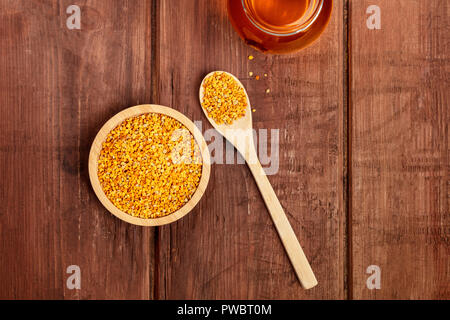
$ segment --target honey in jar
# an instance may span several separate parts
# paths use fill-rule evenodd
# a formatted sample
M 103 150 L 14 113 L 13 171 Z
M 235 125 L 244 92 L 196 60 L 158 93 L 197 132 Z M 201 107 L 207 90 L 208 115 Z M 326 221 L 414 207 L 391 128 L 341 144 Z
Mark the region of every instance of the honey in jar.
M 299 50 L 307 46 L 319 37 L 326 27 L 330 19 L 332 8 L 332 0 L 228 0 L 228 15 L 235 29 L 247 44 L 261 51 L 271 53 L 287 53 Z

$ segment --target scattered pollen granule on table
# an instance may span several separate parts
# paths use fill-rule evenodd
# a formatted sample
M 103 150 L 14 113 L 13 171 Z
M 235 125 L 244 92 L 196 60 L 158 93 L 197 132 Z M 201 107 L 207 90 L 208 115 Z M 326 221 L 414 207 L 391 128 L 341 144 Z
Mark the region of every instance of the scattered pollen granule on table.
M 223 72 L 215 72 L 212 75 L 205 79 L 203 86 L 204 94 L 202 101 L 202 106 L 207 112 L 209 117 L 213 118 L 217 124 L 231 124 L 236 120 L 245 116 L 247 105 L 248 107 L 247 97 L 244 90 L 233 77 Z
M 104 193 L 117 208 L 126 213 L 139 218 L 156 218 L 168 215 L 178 210 L 190 200 L 199 185 L 202 169 L 200 150 L 193 136 L 184 125 L 171 117 L 156 113 L 149 113 L 127 119 L 110 132 L 102 146 L 98 162 L 98 177 Z

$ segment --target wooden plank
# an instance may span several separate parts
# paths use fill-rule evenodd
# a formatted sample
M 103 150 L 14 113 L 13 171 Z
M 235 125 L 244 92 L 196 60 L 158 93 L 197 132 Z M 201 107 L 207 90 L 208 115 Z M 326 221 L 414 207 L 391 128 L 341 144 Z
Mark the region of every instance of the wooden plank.
M 352 250 L 353 298 L 360 299 L 450 299 L 450 262 L 449 167 L 449 116 L 448 112 L 449 90 L 449 5 L 448 1 L 390 0 L 367 1 L 351 1 L 351 88 L 352 136 Z M 369 30 L 366 26 L 366 8 L 376 3 L 381 9 L 381 30 Z M 381 267 L 381 289 L 369 290 L 366 286 L 366 270 L 371 264 Z
M 107 119 L 125 107 L 151 101 L 150 76 L 151 54 L 150 48 L 151 2 L 135 0 L 108 2 L 97 0 L 83 1 L 81 8 L 81 30 L 68 30 L 66 9 L 73 1 L 17 1 L 7 0 L 0 3 L 0 102 L 2 109 L 0 120 L 0 175 L 3 181 L 0 185 L 0 193 L 2 198 L 0 233 L 0 299 L 24 298 L 28 299 L 141 298 L 152 298 L 152 276 L 153 234 L 151 230 L 127 224 L 115 218 L 104 209 L 91 189 L 88 177 L 87 164 L 89 149 L 96 133 Z M 66 289 L 66 267 L 77 264 L 81 269 L 81 290 Z
M 319 281 L 319 286 L 308 291 L 302 289 L 291 266 L 248 168 L 244 165 L 213 165 L 210 183 L 207 192 L 195 210 L 181 220 L 159 229 L 158 297 L 162 299 L 214 299 L 218 298 L 237 299 L 297 299 L 342 298 L 346 296 L 344 285 L 345 266 L 343 192 L 343 84 L 343 1 L 335 1 L 332 21 L 320 40 L 311 47 L 297 54 L 285 56 L 263 55 L 246 46 L 237 36 L 227 18 L 225 1 L 160 1 L 158 7 L 158 29 L 159 103 L 170 106 L 184 113 L 193 120 L 201 120 L 203 130 L 211 128 L 202 114 L 198 100 L 198 89 L 203 76 L 214 70 L 227 70 L 243 80 L 256 111 L 253 115 L 255 128 L 279 129 L 279 172 L 269 178 L 308 257 Z M 249 79 L 249 71 L 261 76 L 261 80 Z M 251 62 L 246 58 L 250 54 L 256 57 Z M 270 94 L 264 93 L 268 87 L 272 90 Z

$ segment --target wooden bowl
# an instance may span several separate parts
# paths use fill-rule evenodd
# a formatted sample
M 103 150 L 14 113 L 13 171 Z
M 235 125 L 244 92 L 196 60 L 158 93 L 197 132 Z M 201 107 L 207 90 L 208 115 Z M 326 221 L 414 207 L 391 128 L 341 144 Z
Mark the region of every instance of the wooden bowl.
M 199 201 L 205 192 L 210 176 L 210 157 L 207 145 L 201 133 L 191 120 L 179 112 L 171 108 L 158 105 L 139 105 L 124 110 L 112 117 L 99 131 L 91 147 L 89 158 L 89 176 L 94 191 L 102 204 L 114 215 L 120 219 L 129 223 L 142 226 L 161 226 L 175 221 L 181 218 L 191 211 Z M 146 219 L 132 216 L 118 209 L 106 196 L 101 186 L 98 176 L 98 161 L 102 146 L 110 131 L 114 129 L 126 119 L 149 113 L 159 113 L 173 118 L 181 123 L 191 132 L 199 147 L 202 159 L 202 173 L 199 184 L 195 192 L 189 201 L 182 207 L 176 211 L 166 216 Z

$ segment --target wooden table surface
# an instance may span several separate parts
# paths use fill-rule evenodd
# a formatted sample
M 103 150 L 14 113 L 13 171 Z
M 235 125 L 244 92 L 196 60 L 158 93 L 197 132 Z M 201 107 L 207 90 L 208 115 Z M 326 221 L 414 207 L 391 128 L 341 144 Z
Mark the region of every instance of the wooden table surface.
M 225 0 L 133 0 L 119 1 L 83 0 L 0 0 L 0 188 L 0 298 L 13 299 L 336 299 L 450 299 L 449 128 L 449 2 L 444 0 L 335 0 L 333 16 L 327 30 L 315 44 L 299 53 L 281 56 L 264 55 L 246 46 L 237 36 L 227 18 Z M 230 71 L 243 80 L 255 109 L 254 124 L 257 129 L 279 129 L 279 171 L 269 178 L 316 273 L 320 285 L 307 292 L 300 287 L 247 165 L 214 164 L 206 195 L 188 216 L 166 227 L 146 228 L 126 224 L 105 211 L 93 192 L 88 177 L 87 162 L 90 145 L 104 121 L 126 107 L 144 103 L 157 103 L 175 108 L 194 120 L 202 121 L 203 130 L 211 128 L 198 104 L 198 88 L 203 75 L 217 69 Z M 73 3 L 81 7 L 81 31 L 66 28 L 67 7 Z M 369 30 L 366 25 L 368 6 L 377 4 L 381 10 L 381 30 Z M 67 288 L 67 266 L 78 265 L 81 271 L 81 290 Z M 378 266 L 381 273 L 381 288 L 369 290 L 367 267 Z M 259 81 L 249 77 L 249 72 L 263 76 Z

